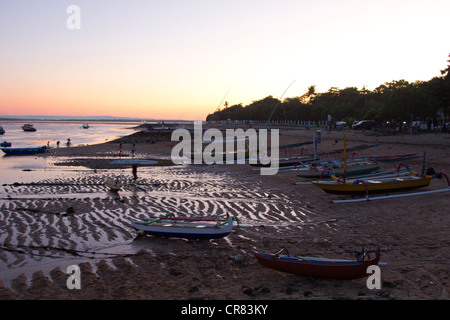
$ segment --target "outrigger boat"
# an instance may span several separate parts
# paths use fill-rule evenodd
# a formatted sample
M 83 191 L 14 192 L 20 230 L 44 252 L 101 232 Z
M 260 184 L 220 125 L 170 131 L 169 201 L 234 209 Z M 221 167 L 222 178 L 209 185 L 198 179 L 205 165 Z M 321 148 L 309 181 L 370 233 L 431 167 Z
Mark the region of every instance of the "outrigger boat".
M 353 161 L 345 166 L 345 164 L 341 161 L 329 161 L 324 164 L 317 166 L 313 164 L 311 165 L 306 165 L 301 168 L 297 169 L 293 169 L 293 171 L 297 171 L 297 176 L 303 178 L 318 178 L 322 176 L 325 171 L 331 170 L 335 176 L 350 175 L 358 175 L 365 174 L 376 171 L 380 169 L 380 165 L 372 161 L 362 160 L 364 161 Z
M 307 163 L 319 160 L 319 157 L 312 154 L 308 155 L 294 156 L 292 157 L 280 158 L 278 164 L 279 167 L 290 167 L 298 165 L 303 163 Z M 266 168 L 264 167 L 269 167 L 271 166 L 270 162 L 269 164 L 262 164 L 259 161 L 255 164 L 250 163 L 250 166 L 259 167 Z
M 382 193 L 398 191 L 420 188 L 428 186 L 433 177 L 434 176 L 418 176 L 414 174 L 412 174 L 405 176 L 398 176 L 394 175 L 383 178 L 353 179 L 341 179 L 334 175 L 331 175 L 332 180 L 326 180 L 312 181 L 312 184 L 330 194 L 339 194 L 344 195 L 376 193 Z
M 424 165 L 425 161 L 425 153 L 422 165 L 422 169 L 420 173 L 412 171 L 407 165 L 403 163 L 398 166 L 396 174 L 381 175 L 377 177 L 369 175 L 365 177 L 364 176 L 353 179 L 348 179 L 345 177 L 339 177 L 329 174 L 333 180 L 320 180 L 310 182 L 315 186 L 330 194 L 342 194 L 346 195 L 355 194 L 363 194 L 366 198 L 341 200 L 330 200 L 330 203 L 336 203 L 357 202 L 382 199 L 420 195 L 450 191 L 450 181 L 448 177 L 445 173 L 436 173 L 433 168 L 429 168 L 425 171 Z M 373 197 L 369 197 L 369 194 L 378 193 L 388 193 L 420 188 L 426 187 L 430 184 L 431 180 L 437 178 L 441 180 L 443 176 L 446 180 L 447 184 L 447 188 L 411 193 Z M 408 172 L 400 174 L 401 166 L 405 166 Z
M 230 216 L 228 216 L 227 220 L 223 222 L 217 221 L 216 223 L 212 223 L 212 221 L 208 221 L 197 219 L 193 221 L 188 218 L 178 218 L 174 219 L 166 216 L 161 218 L 149 218 L 144 221 L 136 221 L 131 218 L 131 226 L 137 231 L 142 231 L 149 235 L 157 236 L 181 238 L 192 239 L 217 239 L 225 237 L 232 231 L 234 218 Z
M 313 257 L 295 256 L 289 254 L 288 250 L 284 248 L 275 254 L 271 254 L 256 252 L 254 254 L 258 262 L 262 265 L 278 271 L 290 273 L 305 276 L 309 276 L 321 278 L 346 279 L 355 279 L 368 277 L 367 268 L 372 265 L 386 266 L 388 264 L 379 262 L 380 256 L 380 248 L 378 247 L 375 253 L 375 257 L 371 260 L 367 251 L 363 250 L 355 254 L 355 260 L 346 260 L 322 258 Z
M 319 156 L 315 152 L 308 154 L 303 154 L 304 147 L 302 147 L 300 155 L 297 155 L 281 157 L 278 160 L 278 167 L 289 167 L 301 164 L 319 160 Z M 315 141 L 306 141 L 308 142 L 296 143 L 287 145 L 283 145 L 278 148 L 281 150 L 289 150 L 293 148 L 311 144 L 314 144 L 314 151 L 315 149 Z M 269 164 L 262 164 L 259 160 L 255 163 L 250 163 L 249 161 L 250 166 L 263 168 L 272 166 Z
M 450 182 L 446 174 L 442 173 L 436 174 L 431 167 L 425 172 L 425 153 L 424 151 L 422 164 L 420 174 L 412 171 L 406 164 L 402 163 L 397 167 L 397 175 L 380 176 L 376 178 L 370 177 L 365 178 L 363 177 L 352 180 L 348 180 L 345 174 L 342 178 L 330 173 L 332 180 L 323 180 L 313 181 L 312 184 L 328 193 L 335 194 L 365 194 L 366 197 L 361 199 L 337 200 L 330 200 L 331 203 L 353 202 L 382 199 L 397 197 L 401 197 L 440 192 L 446 191 L 450 191 Z M 429 185 L 430 181 L 435 178 L 442 178 L 443 176 L 447 179 L 448 188 L 443 189 L 398 195 L 392 195 L 373 198 L 369 198 L 369 193 L 379 193 L 394 192 L 425 187 Z M 399 171 L 403 165 L 407 168 L 409 175 L 404 175 L 400 176 Z M 344 168 L 346 168 L 346 138 L 344 134 Z

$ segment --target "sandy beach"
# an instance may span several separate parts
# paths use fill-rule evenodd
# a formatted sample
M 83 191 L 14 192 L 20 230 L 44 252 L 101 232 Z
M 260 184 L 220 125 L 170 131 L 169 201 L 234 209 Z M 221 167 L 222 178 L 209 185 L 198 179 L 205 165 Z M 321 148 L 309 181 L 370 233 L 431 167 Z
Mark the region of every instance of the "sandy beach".
M 271 176 L 261 175 L 249 165 L 170 165 L 170 152 L 176 143 L 162 139 L 136 141 L 136 159 L 158 159 L 161 165 L 138 165 L 136 182 L 146 190 L 131 184 L 133 176 L 130 164 L 110 164 L 118 157 L 118 142 L 87 146 L 53 149 L 41 156 L 56 164 L 45 178 L 32 182 L 19 181 L 2 185 L 4 197 L 0 203 L 1 261 L 0 299 L 64 299 L 228 300 L 396 299 L 447 300 L 450 288 L 449 273 L 450 249 L 448 205 L 450 192 L 357 203 L 333 204 L 328 200 L 355 197 L 330 195 L 311 185 L 294 185 L 293 182 L 304 181 L 291 171 Z M 381 247 L 381 261 L 388 265 L 381 268 L 382 289 L 367 289 L 366 279 L 350 280 L 317 279 L 279 272 L 260 265 L 253 256 L 254 251 L 273 253 L 286 246 L 295 255 L 350 259 L 363 246 L 369 252 Z M 426 152 L 426 167 L 432 167 L 437 172 L 450 173 L 450 134 L 432 134 L 379 136 L 356 131 L 328 132 L 322 129 L 322 140 L 318 145 L 319 152 L 343 148 L 343 138 L 345 134 L 348 147 L 364 144 L 379 144 L 376 148 L 359 151 L 363 154 L 394 154 Z M 233 215 L 250 228 L 236 228 L 225 238 L 214 240 L 191 240 L 140 236 L 131 228 L 130 220 L 170 213 L 183 217 L 211 217 Z M 280 128 L 280 145 L 311 140 L 316 129 Z M 81 289 L 68 290 L 66 283 L 69 276 L 66 272 L 68 265 L 78 265 L 81 270 Z M 118 195 L 108 192 L 104 182 L 108 178 L 119 178 L 126 183 Z M 424 191 L 447 187 L 445 179 L 434 179 Z M 132 139 L 123 139 L 123 159 L 130 159 Z M 418 171 L 422 162 L 421 157 L 407 163 Z M 394 169 L 392 164 L 382 164 L 382 169 Z M 62 173 L 55 177 L 52 172 Z

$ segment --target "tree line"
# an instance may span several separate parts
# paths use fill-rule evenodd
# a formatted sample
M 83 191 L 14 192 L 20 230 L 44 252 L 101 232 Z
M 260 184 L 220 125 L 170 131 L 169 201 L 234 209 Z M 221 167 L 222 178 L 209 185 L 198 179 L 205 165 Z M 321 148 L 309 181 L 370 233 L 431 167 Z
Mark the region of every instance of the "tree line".
M 372 91 L 365 88 L 348 87 L 343 90 L 332 86 L 327 92 L 317 93 L 315 85 L 311 85 L 303 95 L 289 98 L 282 100 L 269 96 L 245 106 L 238 104 L 230 106 L 225 102 L 225 107 L 207 116 L 206 121 L 235 120 L 269 120 L 291 120 L 314 121 L 326 120 L 330 114 L 334 121 L 345 121 L 350 124 L 355 120 L 371 119 L 379 122 L 394 121 L 401 122 L 405 121 L 430 119 L 436 121 L 438 112 L 445 115 L 450 115 L 450 59 L 449 64 L 445 69 L 440 71 L 441 75 L 435 77 L 428 81 L 417 81 L 412 83 L 403 79 L 384 83 Z

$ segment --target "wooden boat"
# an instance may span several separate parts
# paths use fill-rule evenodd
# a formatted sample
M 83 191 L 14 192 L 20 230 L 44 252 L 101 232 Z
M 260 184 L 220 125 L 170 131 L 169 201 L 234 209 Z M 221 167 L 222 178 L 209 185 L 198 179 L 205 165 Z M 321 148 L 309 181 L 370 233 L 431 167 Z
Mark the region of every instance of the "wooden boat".
M 122 184 L 118 179 L 114 180 L 111 179 L 107 179 L 106 184 L 110 189 L 113 192 L 117 192 L 121 189 L 122 185 Z
M 312 184 L 326 192 L 332 194 L 342 194 L 346 195 L 355 194 L 365 194 L 393 192 L 414 189 L 428 186 L 433 177 L 430 175 L 421 176 L 411 173 L 408 175 L 392 175 L 382 178 L 352 179 L 354 180 L 342 179 L 332 175 L 332 180 L 324 180 L 312 181 Z
M 376 163 L 368 161 L 359 161 L 347 163 L 346 167 L 341 161 L 331 161 L 326 164 L 317 166 L 308 165 L 304 168 L 297 169 L 298 174 L 297 175 L 298 177 L 307 178 L 318 178 L 322 176 L 324 172 L 329 170 L 337 177 L 345 175 L 358 175 L 365 174 L 376 171 L 380 169 L 380 165 Z
M 190 221 L 184 222 L 177 220 L 170 220 L 162 218 L 158 218 L 140 222 L 131 219 L 131 224 L 134 229 L 138 231 L 143 231 L 147 234 L 157 236 L 182 238 L 193 239 L 216 239 L 225 237 L 233 230 L 233 217 L 229 216 L 225 222 L 221 223 L 195 222 Z
M 280 271 L 305 276 L 309 276 L 321 278 L 346 279 L 355 279 L 368 277 L 367 268 L 372 265 L 379 265 L 380 253 L 380 248 L 377 248 L 374 259 L 370 259 L 367 252 L 363 249 L 360 253 L 355 254 L 355 260 L 345 260 L 311 257 L 295 256 L 291 255 L 285 248 L 274 254 L 255 252 L 254 254 L 259 263 L 264 266 Z M 385 266 L 386 264 L 380 264 Z
M 369 190 L 366 186 L 365 191 L 365 197 L 357 199 L 330 200 L 329 203 L 341 203 L 358 202 L 378 200 L 394 198 L 405 197 L 409 197 L 419 195 L 425 195 L 444 192 L 450 192 L 450 180 L 445 173 L 435 173 L 433 169 L 431 173 L 429 168 L 426 174 L 420 175 L 415 175 L 416 179 L 419 179 L 420 183 L 426 184 L 428 180 L 435 179 L 442 179 L 443 176 L 447 183 L 447 187 L 445 188 L 418 192 L 387 195 L 378 196 L 374 197 L 369 197 Z M 380 183 L 384 180 L 389 180 L 393 178 L 388 176 L 386 179 L 380 179 L 374 180 Z M 403 190 L 404 185 L 400 188 L 395 190 L 391 189 L 386 191 L 396 191 Z M 377 190 L 372 190 L 371 193 L 383 192 L 378 190 Z M 364 185 L 367 183 L 361 180 L 360 183 Z M 401 179 L 401 175 L 397 175 L 396 178 Z M 421 186 L 415 186 L 409 189 L 415 188 L 419 188 Z M 411 176 L 411 173 L 408 175 Z
M 12 145 L 12 143 L 10 142 L 5 141 L 1 143 L 0 142 L 0 146 L 3 147 L 11 147 Z
M 22 148 L 0 148 L 2 151 L 8 155 L 27 155 L 39 153 L 43 153 L 47 150 L 46 146 L 41 146 L 43 147 Z
M 302 147 L 302 151 L 300 155 L 280 157 L 278 161 L 278 167 L 288 167 L 319 160 L 319 156 L 315 154 L 303 154 L 304 147 Z M 296 143 L 287 145 L 283 145 L 278 148 L 281 150 L 285 149 L 287 150 L 293 148 L 298 147 L 310 144 L 314 144 L 314 141 L 306 141 L 308 142 Z M 270 167 L 272 164 L 262 164 L 259 160 L 255 163 L 248 163 L 252 166 L 257 167 Z
M 24 124 L 22 127 L 23 130 L 26 131 L 33 132 L 38 130 L 35 128 L 34 128 L 33 124 Z
M 302 164 L 312 162 L 319 159 L 318 157 L 312 154 L 311 155 L 295 156 L 291 157 L 281 158 L 277 161 L 279 161 L 278 166 L 281 167 L 291 167 Z M 259 161 L 255 164 L 250 163 L 250 166 L 259 167 L 269 167 L 271 166 L 270 162 L 269 164 L 261 164 Z
M 387 163 L 394 162 L 404 162 L 410 160 L 416 159 L 421 157 L 423 155 L 420 153 L 409 153 L 411 154 L 407 154 L 387 155 L 371 155 L 365 156 L 369 159 L 372 159 L 378 162 L 383 162 Z

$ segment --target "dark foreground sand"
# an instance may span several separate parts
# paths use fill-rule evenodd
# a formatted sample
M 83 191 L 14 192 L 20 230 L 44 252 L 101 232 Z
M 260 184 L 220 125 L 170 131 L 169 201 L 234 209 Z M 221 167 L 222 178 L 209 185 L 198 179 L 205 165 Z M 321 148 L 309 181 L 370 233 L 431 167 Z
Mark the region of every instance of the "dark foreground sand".
M 283 299 L 448 299 L 450 250 L 449 219 L 450 192 L 360 203 L 330 204 L 327 200 L 351 197 L 329 195 L 311 185 L 293 185 L 292 182 L 301 181 L 294 173 L 283 173 L 273 176 L 263 176 L 247 165 L 175 166 L 139 166 L 137 181 L 147 192 L 127 184 L 119 198 L 106 192 L 104 182 L 107 177 L 132 178 L 130 166 L 112 167 L 108 164 L 117 154 L 117 142 L 101 145 L 50 150 L 50 158 L 65 165 L 83 165 L 85 169 L 64 178 L 50 176 L 45 180 L 30 184 L 3 185 L 11 199 L 2 199 L 0 225 L 1 235 L 0 259 L 4 267 L 0 283 L 0 299 L 158 299 L 169 300 L 192 299 L 276 300 Z M 381 247 L 381 260 L 389 265 L 382 268 L 382 289 L 369 290 L 364 279 L 350 281 L 311 278 L 282 273 L 260 266 L 253 256 L 254 251 L 275 252 L 285 246 L 292 254 L 350 259 L 363 245 L 368 251 Z M 229 212 L 251 228 L 236 228 L 224 239 L 199 241 L 136 236 L 128 220 L 171 211 L 180 216 L 224 216 Z M 376 149 L 361 151 L 368 154 L 390 154 L 426 152 L 426 166 L 442 172 L 450 172 L 450 135 L 374 136 L 359 132 L 347 131 L 347 147 L 363 144 L 380 143 Z M 169 159 L 174 142 L 137 143 L 136 158 Z M 281 145 L 310 140 L 314 131 L 294 128 L 280 130 Z M 319 151 L 343 148 L 343 132 L 322 132 L 322 141 L 318 146 Z M 81 268 L 81 290 L 68 290 L 66 268 L 73 263 Z M 446 181 L 435 179 L 426 190 L 446 188 Z M 421 158 L 407 163 L 416 169 L 420 168 Z M 124 143 L 124 151 L 129 153 L 132 143 Z

